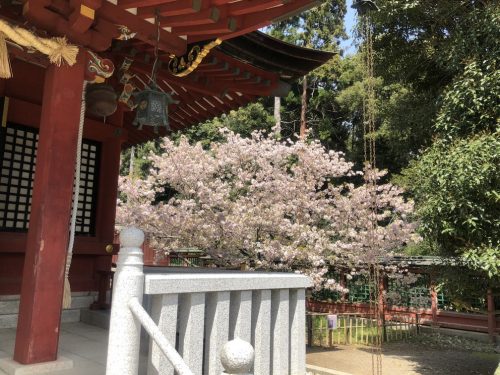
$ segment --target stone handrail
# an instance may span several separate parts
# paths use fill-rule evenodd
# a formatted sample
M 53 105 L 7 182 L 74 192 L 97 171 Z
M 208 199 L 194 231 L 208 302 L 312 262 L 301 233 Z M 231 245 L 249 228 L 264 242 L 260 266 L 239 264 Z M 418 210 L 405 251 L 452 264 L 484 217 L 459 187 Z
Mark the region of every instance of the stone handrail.
M 352 375 L 352 374 L 339 371 L 330 369 L 328 369 L 308 364 L 306 368 L 306 375 Z
M 137 298 L 132 298 L 128 304 L 130 309 L 134 315 L 141 323 L 152 339 L 170 362 L 179 375 L 193 375 L 192 372 L 172 345 L 165 337 L 144 308 Z

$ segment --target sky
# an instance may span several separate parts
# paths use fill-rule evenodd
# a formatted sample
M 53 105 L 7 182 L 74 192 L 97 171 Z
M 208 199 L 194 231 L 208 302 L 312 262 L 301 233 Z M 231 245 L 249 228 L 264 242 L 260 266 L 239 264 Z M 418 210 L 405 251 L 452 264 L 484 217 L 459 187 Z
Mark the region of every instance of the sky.
M 355 54 L 356 50 L 353 44 L 353 31 L 356 21 L 356 11 L 351 7 L 352 3 L 352 0 L 346 0 L 347 10 L 345 17 L 345 28 L 347 33 L 349 37 L 346 41 L 342 41 L 340 45 L 344 51 L 344 56 L 351 54 Z

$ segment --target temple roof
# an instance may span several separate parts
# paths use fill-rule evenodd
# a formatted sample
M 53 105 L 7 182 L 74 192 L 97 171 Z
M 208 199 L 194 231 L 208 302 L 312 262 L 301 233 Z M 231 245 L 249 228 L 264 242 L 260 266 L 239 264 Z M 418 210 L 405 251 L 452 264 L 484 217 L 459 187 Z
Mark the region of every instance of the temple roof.
M 286 43 L 255 30 L 269 25 L 275 21 L 285 19 L 319 4 L 320 0 L 27 0 L 7 2 L 0 7 L 0 17 L 34 30 L 39 34 L 50 36 L 66 36 L 70 42 L 97 52 L 102 57 L 112 60 L 116 68 L 114 76 L 108 81 L 120 95 L 124 93 L 125 84 L 129 84 L 140 90 L 149 82 L 153 64 L 158 27 L 155 20 L 160 20 L 159 49 L 160 66 L 157 82 L 161 90 L 170 93 L 178 103 L 169 106 L 169 119 L 172 130 L 179 130 L 241 107 L 263 96 L 275 96 L 286 95 L 293 81 L 321 65 L 332 57 L 332 53 L 311 50 Z M 135 113 L 129 109 L 125 114 L 125 127 L 128 131 L 128 144 L 137 144 L 159 136 L 147 127 L 140 131 L 131 125 Z M 196 48 L 206 55 L 189 74 L 173 74 L 172 61 L 185 62 Z M 18 57 L 43 66 L 44 58 L 12 47 L 10 51 Z M 165 130 L 158 135 L 166 135 Z
M 287 96 L 291 83 L 328 61 L 335 53 L 302 48 L 279 40 L 259 31 L 255 31 L 223 42 L 212 50 L 192 73 L 182 78 L 173 76 L 164 65 L 159 73 L 161 87 L 167 92 L 173 93 L 173 98 L 179 101 L 178 105 L 169 106 L 171 130 L 179 130 L 220 115 L 247 104 L 262 96 Z M 130 68 L 139 79 L 146 82 L 151 68 L 150 64 L 141 61 L 143 57 L 137 54 Z M 127 125 L 130 135 L 131 144 L 140 143 L 155 137 L 151 129 L 143 128 L 140 132 L 131 126 Z M 127 124 L 132 121 L 133 113 L 129 113 Z M 127 47 L 122 47 L 120 51 L 127 51 Z
M 155 17 L 158 16 L 161 23 L 160 48 L 164 53 L 180 55 L 185 53 L 189 44 L 201 41 L 215 39 L 228 40 L 269 25 L 275 21 L 288 18 L 321 3 L 319 0 L 25 0 L 2 2 L 0 15 L 9 17 L 20 15 L 33 26 L 50 34 L 67 36 L 72 42 L 99 52 L 109 49 L 113 40 L 124 37 L 128 29 L 137 43 L 152 46 L 156 45 L 156 30 Z
M 291 82 L 307 74 L 311 71 L 319 67 L 333 57 L 334 53 L 305 48 L 284 42 L 259 31 L 256 31 L 236 38 L 228 40 L 219 47 L 222 52 L 239 60 L 264 70 L 279 73 L 280 79 L 286 82 Z

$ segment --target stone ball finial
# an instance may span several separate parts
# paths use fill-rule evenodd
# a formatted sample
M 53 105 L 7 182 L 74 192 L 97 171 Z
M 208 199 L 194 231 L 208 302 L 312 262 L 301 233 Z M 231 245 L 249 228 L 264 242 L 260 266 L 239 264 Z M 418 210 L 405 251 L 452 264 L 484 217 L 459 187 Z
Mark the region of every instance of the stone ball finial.
M 143 231 L 137 228 L 133 227 L 128 227 L 121 230 L 119 238 L 120 238 L 120 243 L 121 247 L 141 247 L 144 241 L 144 235 Z
M 224 368 L 226 374 L 246 374 L 250 373 L 254 360 L 254 350 L 251 344 L 236 337 L 235 339 L 226 343 L 221 350 L 221 363 Z

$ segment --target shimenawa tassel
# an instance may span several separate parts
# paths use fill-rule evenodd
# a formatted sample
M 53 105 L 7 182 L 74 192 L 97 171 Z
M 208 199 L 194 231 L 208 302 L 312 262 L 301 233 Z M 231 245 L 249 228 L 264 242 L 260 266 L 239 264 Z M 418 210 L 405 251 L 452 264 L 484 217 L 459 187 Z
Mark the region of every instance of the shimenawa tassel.
M 71 307 L 71 290 L 69 280 L 67 276 L 65 276 L 64 281 L 63 303 L 62 309 L 67 309 Z
M 2 32 L 0 32 L 0 78 L 10 78 L 12 77 L 12 73 L 11 66 L 9 58 L 7 45 L 6 43 L 5 34 Z

